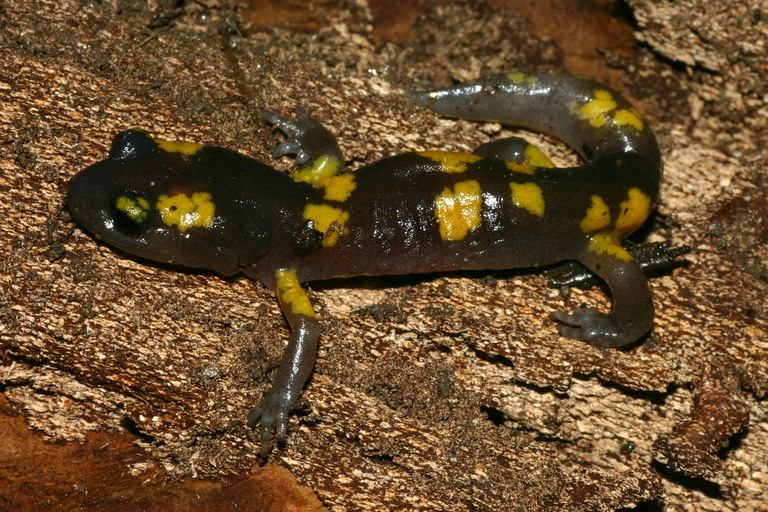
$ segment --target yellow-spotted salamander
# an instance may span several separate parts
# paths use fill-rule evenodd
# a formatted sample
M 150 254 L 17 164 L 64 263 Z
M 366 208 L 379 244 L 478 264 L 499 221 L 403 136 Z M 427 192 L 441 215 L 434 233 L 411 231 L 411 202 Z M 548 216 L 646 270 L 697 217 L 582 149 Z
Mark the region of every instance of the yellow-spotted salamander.
M 608 314 L 583 307 L 550 315 L 562 335 L 602 347 L 619 347 L 638 340 L 652 327 L 653 303 L 641 264 L 661 267 L 683 252 L 657 245 L 643 252 L 641 263 L 620 242 L 647 220 L 657 201 L 663 166 L 654 135 L 642 115 L 618 93 L 595 81 L 567 75 L 509 73 L 409 96 L 417 103 L 448 116 L 520 126 L 552 135 L 567 143 L 585 159 L 585 165 L 558 169 L 539 151 L 516 137 L 496 140 L 467 153 L 429 150 L 385 158 L 354 172 L 342 172 L 344 159 L 333 134 L 299 108 L 293 120 L 265 111 L 264 116 L 288 137 L 275 147 L 274 156 L 294 154 L 300 169 L 286 175 L 263 163 L 224 148 L 156 139 L 136 128 L 116 135 L 108 158 L 78 173 L 69 183 L 68 204 L 75 221 L 102 240 L 133 255 L 158 261 L 214 270 L 226 276 L 241 272 L 274 290 L 291 328 L 289 342 L 271 388 L 247 418 L 251 428 L 260 423 L 261 455 L 266 456 L 271 437 L 284 438 L 288 417 L 314 365 L 320 326 L 301 283 L 345 276 L 399 274 L 458 270 L 536 267 L 574 259 L 606 282 L 613 295 L 613 307 Z M 579 282 L 578 271 L 560 282 Z

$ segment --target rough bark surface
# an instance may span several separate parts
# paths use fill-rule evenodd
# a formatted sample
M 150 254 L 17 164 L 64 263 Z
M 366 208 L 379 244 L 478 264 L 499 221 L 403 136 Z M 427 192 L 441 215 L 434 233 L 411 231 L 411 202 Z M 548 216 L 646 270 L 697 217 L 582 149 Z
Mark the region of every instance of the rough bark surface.
M 495 1 L 388 8 L 375 1 L 339 6 L 313 3 L 293 12 L 277 3 L 262 3 L 257 10 L 221 2 L 67 2 L 41 1 L 0 3 L 0 287 L 0 406 L 7 435 L 0 442 L 1 507 L 27 507 L 29 486 L 41 489 L 39 503 L 132 509 L 203 510 L 228 499 L 241 510 L 278 510 L 280 495 L 304 510 L 585 510 L 768 510 L 768 327 L 766 312 L 768 236 L 765 68 L 766 4 L 723 1 L 691 2 L 630 2 L 636 17 L 636 36 L 649 46 L 632 46 L 632 28 L 601 10 L 569 1 L 568 10 L 554 1 L 512 4 Z M 400 92 L 513 69 L 565 71 L 592 75 L 631 97 L 654 125 L 665 157 L 665 179 L 658 214 L 639 237 L 693 246 L 687 262 L 651 281 L 658 314 L 652 334 L 626 350 L 602 350 L 558 336 L 547 314 L 586 303 L 605 308 L 609 304 L 601 289 L 560 291 L 547 288 L 545 276 L 527 271 L 349 280 L 315 284 L 310 292 L 325 326 L 317 368 L 303 396 L 311 407 L 292 417 L 288 441 L 258 470 L 258 440 L 245 428 L 244 415 L 267 387 L 288 333 L 273 294 L 252 282 L 146 263 L 113 251 L 74 227 L 63 205 L 66 184 L 74 173 L 105 155 L 113 134 L 131 126 L 143 127 L 158 137 L 228 146 L 288 171 L 290 161 L 274 162 L 269 155 L 278 138 L 259 116 L 263 108 L 286 113 L 301 104 L 333 130 L 353 167 L 406 150 L 437 149 L 467 150 L 509 130 L 495 125 L 446 120 L 411 104 Z M 44 485 L 78 455 L 24 439 L 15 414 L 47 439 L 113 446 L 120 471 L 108 472 L 95 463 L 84 495 Z M 553 141 L 527 134 L 561 164 L 575 157 Z M 601 48 L 591 59 L 573 56 L 579 41 Z M 46 471 L 38 471 L 24 443 L 44 454 Z M 583 24 L 584 40 L 562 33 Z

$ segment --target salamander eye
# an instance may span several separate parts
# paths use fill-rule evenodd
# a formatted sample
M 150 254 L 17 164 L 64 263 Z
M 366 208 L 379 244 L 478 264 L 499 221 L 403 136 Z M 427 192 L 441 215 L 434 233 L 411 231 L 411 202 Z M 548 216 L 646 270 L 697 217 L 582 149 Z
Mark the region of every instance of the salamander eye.
M 142 232 L 148 220 L 150 211 L 149 206 L 149 202 L 143 197 L 125 194 L 117 197 L 113 204 L 113 216 L 115 224 L 115 229 L 124 234 L 134 236 Z

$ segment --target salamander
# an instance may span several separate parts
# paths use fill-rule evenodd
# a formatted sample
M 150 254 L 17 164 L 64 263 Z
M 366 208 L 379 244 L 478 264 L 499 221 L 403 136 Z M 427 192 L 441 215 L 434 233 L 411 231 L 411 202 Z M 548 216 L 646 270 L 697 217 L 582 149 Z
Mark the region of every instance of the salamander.
M 73 219 L 100 240 L 141 258 L 215 271 L 223 275 L 245 274 L 273 290 L 291 329 L 288 344 L 270 389 L 247 417 L 250 428 L 258 427 L 262 457 L 267 455 L 271 438 L 284 439 L 289 416 L 313 367 L 321 328 L 302 283 L 338 277 L 538 267 L 573 259 L 607 283 L 613 300 L 609 313 L 581 307 L 570 312 L 556 311 L 550 315 L 561 335 L 601 347 L 620 347 L 637 341 L 651 329 L 654 313 L 651 294 L 641 265 L 621 241 L 645 222 L 658 200 L 663 165 L 656 140 L 645 118 L 621 94 L 593 80 L 560 74 L 518 72 L 496 75 L 436 90 L 408 93 L 414 102 L 447 116 L 519 126 L 554 136 L 576 150 L 585 164 L 559 169 L 535 147 L 516 137 L 494 140 L 468 153 L 431 149 L 385 158 L 348 173 L 336 137 L 299 107 L 293 119 L 265 111 L 263 116 L 287 137 L 275 147 L 274 156 L 295 155 L 297 169 L 285 174 L 262 162 L 221 147 L 157 139 L 137 128 L 116 135 L 107 158 L 77 173 L 69 183 L 67 201 Z M 680 253 L 660 248 L 645 263 L 670 262 Z

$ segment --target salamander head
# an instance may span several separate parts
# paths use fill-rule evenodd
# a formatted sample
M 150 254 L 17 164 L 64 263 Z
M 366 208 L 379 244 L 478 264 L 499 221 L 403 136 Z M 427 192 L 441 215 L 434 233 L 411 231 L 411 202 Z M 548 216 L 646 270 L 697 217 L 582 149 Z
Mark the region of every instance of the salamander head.
M 232 274 L 238 271 L 237 258 L 224 242 L 230 224 L 217 204 L 220 190 L 213 186 L 213 178 L 200 170 L 197 161 L 206 147 L 190 143 L 172 143 L 153 139 L 144 131 L 133 129 L 121 133 L 115 137 L 109 157 L 83 170 L 73 177 L 69 184 L 67 198 L 69 209 L 75 221 L 98 238 L 131 254 L 156 261 L 200 268 L 208 268 L 224 274 Z

